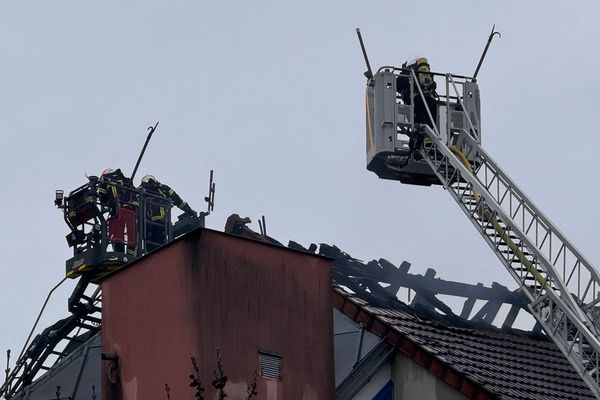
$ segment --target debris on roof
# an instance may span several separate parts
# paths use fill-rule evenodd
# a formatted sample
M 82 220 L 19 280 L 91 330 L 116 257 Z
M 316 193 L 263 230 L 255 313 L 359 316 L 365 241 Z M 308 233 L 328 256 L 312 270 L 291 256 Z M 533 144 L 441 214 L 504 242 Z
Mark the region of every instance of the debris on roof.
M 227 218 L 224 230 L 225 233 L 233 234 L 268 243 L 282 246 L 282 244 L 276 240 L 270 237 L 266 233 L 266 223 L 264 217 L 259 222 L 261 230 L 261 233 L 256 232 L 246 225 L 252 222 L 249 217 L 241 218 L 238 214 L 234 213 Z
M 288 247 L 317 253 L 334 259 L 332 272 L 335 308 L 369 330 L 386 339 L 391 345 L 470 398 L 495 398 L 516 400 L 551 399 L 575 400 L 596 399 L 558 347 L 544 334 L 538 323 L 530 332 L 512 328 L 518 311 L 528 309 L 520 290 L 512 291 L 495 282 L 490 287 L 447 281 L 435 277 L 435 271 L 431 268 L 423 275 L 409 274 L 410 264 L 404 260 L 399 267 L 384 259 L 374 260 L 367 263 L 357 259 L 335 246 L 311 244 L 310 251 L 294 241 Z M 463 308 L 459 316 L 435 296 L 440 294 L 465 297 Z M 491 325 L 503 303 L 510 305 L 510 310 L 500 328 Z M 401 287 L 412 289 L 416 294 L 409 305 L 397 299 L 396 294 Z M 472 317 L 475 300 L 484 300 L 485 304 Z
M 406 288 L 415 296 L 409 301 L 412 308 L 434 319 L 438 319 L 463 326 L 491 325 L 498 318 L 500 309 L 503 305 L 508 305 L 510 309 L 501 324 L 502 328 L 511 328 L 520 310 L 527 312 L 525 299 L 519 290 L 512 291 L 496 282 L 492 283 L 491 287 L 485 287 L 482 283 L 475 285 L 444 280 L 435 277 L 436 271 L 430 268 L 422 275 L 409 273 L 411 264 L 405 260 L 398 266 L 385 259 L 373 260 L 366 263 L 351 256 L 334 245 L 322 244 L 318 246 L 312 243 L 308 250 L 296 242 L 290 241 L 288 247 L 315 253 L 318 247 L 317 253 L 334 259 L 332 273 L 334 282 L 352 292 L 358 297 L 370 303 L 385 307 L 393 307 L 402 304 L 396 296 L 401 288 Z M 464 299 L 463 307 L 459 314 L 436 296 L 445 295 Z M 476 300 L 484 301 L 484 305 L 475 311 Z M 533 329 L 534 333 L 541 334 L 541 328 L 536 324 Z
M 444 280 L 435 277 L 436 273 L 432 268 L 423 275 L 409 273 L 411 264 L 405 261 L 397 266 L 385 259 L 373 260 L 366 263 L 353 257 L 334 245 L 312 244 L 307 248 L 290 240 L 288 248 L 332 258 L 334 308 L 385 341 L 381 342 L 376 357 L 361 359 L 346 376 L 360 375 L 359 368 L 378 363 L 390 357 L 390 349 L 404 354 L 439 378 L 471 398 L 486 399 L 498 398 L 519 400 L 548 399 L 582 400 L 595 398 L 565 357 L 538 327 L 529 332 L 516 329 L 512 326 L 519 311 L 526 310 L 522 294 L 495 283 L 488 287 Z M 263 219 L 260 234 L 245 226 L 249 220 L 234 213 L 227 221 L 226 232 L 277 245 L 282 244 L 267 236 Z M 459 314 L 439 299 L 438 295 L 464 297 L 464 305 Z M 501 305 L 510 305 L 510 310 L 499 328 L 493 325 Z M 399 300 L 397 293 L 402 287 L 415 293 L 409 305 Z M 347 380 L 348 384 L 340 385 L 348 393 L 353 393 L 361 383 Z M 484 301 L 484 305 L 475 311 L 476 300 Z M 63 365 L 58 363 L 48 374 Z

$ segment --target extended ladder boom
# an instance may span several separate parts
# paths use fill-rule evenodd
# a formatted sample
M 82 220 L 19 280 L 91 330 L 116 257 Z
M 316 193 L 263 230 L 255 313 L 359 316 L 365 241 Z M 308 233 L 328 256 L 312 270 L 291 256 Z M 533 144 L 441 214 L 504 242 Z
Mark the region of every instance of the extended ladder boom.
M 470 130 L 465 129 L 459 134 L 455 144 L 446 142 L 437 131 L 425 125 L 426 140 L 419 152 L 443 185 L 452 196 L 519 285 L 529 301 L 528 308 L 547 333 L 562 351 L 592 390 L 595 395 L 600 398 L 600 343 L 599 339 L 600 313 L 600 277 L 595 269 L 517 186 L 469 133 L 476 131 L 469 120 Z
M 367 142 L 367 168 L 383 179 L 397 180 L 403 183 L 421 185 L 442 184 L 451 195 L 518 284 L 528 302 L 527 307 L 548 335 L 562 351 L 596 396 L 600 400 L 600 277 L 595 269 L 518 187 L 481 146 L 481 122 L 478 85 L 474 78 L 430 72 L 427 64 L 422 68 L 412 64 L 401 68 L 387 66 L 380 68 L 373 77 L 368 79 L 366 96 Z M 445 79 L 445 85 L 430 84 L 434 78 Z

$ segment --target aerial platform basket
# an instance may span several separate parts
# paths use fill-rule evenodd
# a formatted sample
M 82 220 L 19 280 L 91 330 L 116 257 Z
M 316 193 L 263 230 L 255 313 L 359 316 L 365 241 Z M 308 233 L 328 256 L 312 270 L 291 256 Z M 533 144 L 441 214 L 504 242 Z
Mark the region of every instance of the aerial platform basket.
M 93 177 L 86 184 L 74 190 L 65 198 L 64 205 L 59 206 L 64 210 L 65 220 L 71 231 L 66 237 L 69 245 L 73 250 L 73 256 L 65 262 L 66 276 L 70 278 L 76 278 L 84 274 L 89 275 L 92 280 L 105 273 L 136 258 L 137 254 L 139 238 L 137 227 L 139 217 L 136 211 L 138 194 L 135 188 L 120 185 L 112 183 L 119 192 L 118 202 L 112 203 L 103 202 L 100 198 L 98 187 L 103 181 Z
M 71 192 L 64 199 L 64 205 L 61 199 L 55 201 L 56 205 L 63 210 L 65 220 L 71 231 L 66 237 L 68 244 L 73 250 L 73 256 L 65 262 L 66 276 L 73 279 L 85 274 L 94 282 L 101 276 L 171 241 L 176 237 L 204 225 L 204 219 L 209 212 L 202 213 L 198 216 L 182 215 L 174 225 L 171 221 L 171 210 L 173 205 L 170 199 L 132 187 L 110 182 L 118 194 L 115 199 L 103 200 L 99 193 L 99 185 L 107 182 L 91 176 L 89 182 Z M 152 209 L 162 209 L 163 218 L 155 221 L 151 220 Z M 211 174 L 209 197 L 212 206 L 214 187 Z M 160 233 L 160 239 L 155 237 Z
M 446 143 L 460 146 L 460 133 L 467 133 L 480 142 L 480 110 L 479 89 L 474 79 L 467 77 L 431 72 L 426 72 L 436 81 L 438 88 L 433 108 L 428 106 L 414 70 L 409 68 L 383 67 L 367 82 L 366 97 L 366 113 L 367 169 L 375 173 L 382 179 L 398 180 L 403 183 L 422 185 L 442 184 L 426 162 L 418 157 L 410 147 L 411 137 L 415 138 L 422 127 L 415 120 L 422 121 L 426 119 L 428 123 L 443 139 Z M 400 93 L 399 83 L 403 83 L 407 88 L 404 93 Z M 423 109 L 414 107 L 420 101 L 425 105 Z M 472 126 L 476 128 L 474 132 L 466 127 Z M 415 115 L 415 113 L 427 113 L 427 115 Z

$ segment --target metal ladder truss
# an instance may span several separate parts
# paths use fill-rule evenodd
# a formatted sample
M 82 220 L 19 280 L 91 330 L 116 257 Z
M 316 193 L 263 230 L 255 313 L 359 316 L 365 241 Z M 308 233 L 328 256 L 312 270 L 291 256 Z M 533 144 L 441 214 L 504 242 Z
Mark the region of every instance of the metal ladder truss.
M 472 136 L 473 126 L 465 112 L 470 128 L 445 142 L 436 128 L 425 127 L 426 137 L 424 146 L 419 151 L 443 185 L 452 196 L 519 285 L 529 301 L 528 308 L 547 333 L 566 356 L 596 396 L 600 399 L 600 278 L 597 271 L 527 197 L 489 155 L 482 148 Z M 417 85 L 420 96 L 424 99 L 422 89 Z M 447 76 L 456 90 L 452 77 Z
M 23 390 L 42 374 L 50 369 L 67 355 L 95 333 L 99 331 L 101 322 L 98 314 L 101 309 L 101 289 L 97 286 L 90 296 L 83 293 L 87 284 L 81 288 L 81 293 L 77 292 L 73 305 L 72 314 L 66 318 L 60 320 L 45 329 L 23 348 L 12 370 L 7 372 L 6 380 L 0 387 L 0 398 L 9 399 L 15 398 L 21 395 Z

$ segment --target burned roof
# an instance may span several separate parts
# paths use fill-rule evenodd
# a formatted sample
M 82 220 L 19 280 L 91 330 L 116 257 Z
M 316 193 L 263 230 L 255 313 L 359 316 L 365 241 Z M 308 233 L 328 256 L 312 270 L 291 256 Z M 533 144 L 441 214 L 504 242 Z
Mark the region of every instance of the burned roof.
M 525 310 L 525 303 L 519 293 L 495 284 L 491 287 L 444 281 L 435 277 L 435 272 L 430 270 L 423 276 L 408 273 L 411 264 L 404 262 L 398 267 L 383 259 L 366 263 L 353 258 L 335 246 L 323 244 L 319 246 L 312 244 L 307 248 L 290 241 L 288 248 L 333 258 L 333 305 L 339 311 L 381 337 L 385 337 L 394 350 L 408 356 L 436 376 L 472 399 L 506 399 L 525 400 L 560 399 L 571 400 L 596 399 L 558 348 L 538 329 L 526 332 L 511 328 L 516 314 L 512 310 Z M 460 292 L 466 299 L 462 312 L 456 314 L 435 296 L 439 294 L 455 295 Z M 502 304 L 509 304 L 512 308 L 500 329 L 492 325 Z M 395 297 L 400 287 L 410 288 L 416 294 L 410 306 Z M 478 312 L 473 312 L 474 299 L 487 301 Z M 263 240 L 270 244 L 275 244 L 269 240 Z
M 530 332 L 511 327 L 519 311 L 527 311 L 525 300 L 519 291 L 511 291 L 496 282 L 487 287 L 447 281 L 435 278 L 435 271 L 430 269 L 423 275 L 409 274 L 410 264 L 405 261 L 398 267 L 384 259 L 374 260 L 366 263 L 354 258 L 335 246 L 320 244 L 318 253 L 334 259 L 332 272 L 335 308 L 369 330 L 386 339 L 398 351 L 403 353 L 441 379 L 472 399 L 548 400 L 552 399 L 579 400 L 595 398 L 576 371 L 553 342 L 545 334 L 537 323 Z M 440 294 L 465 297 L 463 309 L 457 314 L 436 296 Z M 410 305 L 399 300 L 397 294 L 400 287 L 410 288 L 415 294 Z M 503 304 L 510 305 L 510 310 L 499 328 L 493 325 Z M 476 300 L 483 300 L 484 304 L 478 311 L 473 309 Z M 311 245 L 311 250 L 316 250 L 316 245 Z M 292 241 L 291 246 L 300 246 Z

